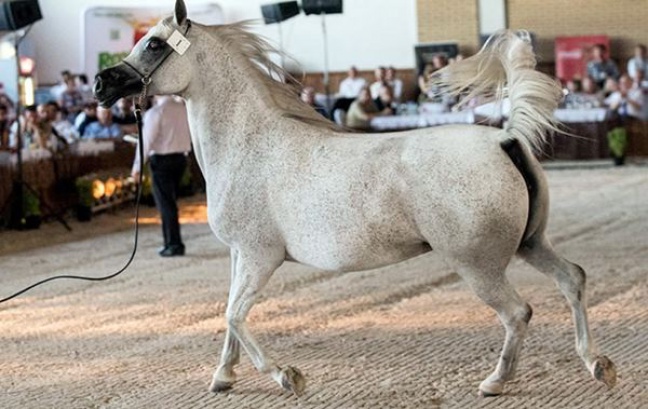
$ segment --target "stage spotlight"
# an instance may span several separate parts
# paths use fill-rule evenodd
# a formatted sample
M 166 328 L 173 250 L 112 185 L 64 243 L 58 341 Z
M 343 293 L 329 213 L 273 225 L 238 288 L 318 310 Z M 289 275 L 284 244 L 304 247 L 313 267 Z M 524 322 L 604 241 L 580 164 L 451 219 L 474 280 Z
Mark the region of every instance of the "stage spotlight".
M 8 1 L 2 1 L 0 4 L 0 31 L 13 31 L 29 25 L 43 18 L 42 17 L 41 11 L 37 0 L 12 0 Z
M 315 14 L 341 14 L 343 11 L 342 0 L 302 0 L 302 9 L 306 15 Z
M 291 1 L 289 2 L 283 2 L 279 3 L 262 5 L 261 10 L 264 20 L 265 24 L 269 24 L 278 23 L 299 15 L 300 11 L 298 3 L 295 1 Z

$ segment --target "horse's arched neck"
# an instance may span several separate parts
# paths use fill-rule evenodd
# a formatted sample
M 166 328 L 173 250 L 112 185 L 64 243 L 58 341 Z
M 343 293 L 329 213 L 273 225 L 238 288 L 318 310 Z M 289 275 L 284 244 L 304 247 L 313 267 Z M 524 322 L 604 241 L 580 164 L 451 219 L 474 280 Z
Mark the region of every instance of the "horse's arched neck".
M 252 64 L 226 48 L 217 44 L 214 48 L 206 47 L 196 50 L 194 57 L 192 79 L 186 91 L 184 96 L 188 102 L 188 107 L 193 115 L 214 132 L 219 132 L 223 134 L 230 134 L 229 130 L 235 128 L 240 131 L 242 126 L 252 126 L 263 127 L 264 123 L 245 121 L 244 113 L 254 116 L 267 110 L 264 99 L 265 89 L 262 84 L 256 84 L 256 75 L 250 75 L 249 70 L 256 68 L 244 64 Z M 269 121 L 268 114 L 260 122 Z
M 267 91 L 262 84 L 254 84 L 258 77 L 249 74 L 249 70 L 256 67 L 240 67 L 248 61 L 242 61 L 240 56 L 234 56 L 224 46 L 214 45 L 204 40 L 189 57 L 194 59 L 191 63 L 192 79 L 182 96 L 186 99 L 191 133 L 196 157 L 206 178 L 215 186 L 221 182 L 226 184 L 232 169 L 236 167 L 241 155 L 256 150 L 259 145 L 270 145 L 277 142 L 267 132 L 270 126 L 277 125 L 275 117 L 274 124 L 263 97 Z M 222 187 L 212 187 L 213 192 L 220 191 Z

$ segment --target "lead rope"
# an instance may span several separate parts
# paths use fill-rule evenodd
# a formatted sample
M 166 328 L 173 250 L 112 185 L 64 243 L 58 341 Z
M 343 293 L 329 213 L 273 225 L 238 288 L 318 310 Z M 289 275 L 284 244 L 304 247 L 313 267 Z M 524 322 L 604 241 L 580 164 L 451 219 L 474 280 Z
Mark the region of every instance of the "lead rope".
M 37 282 L 7 297 L 0 300 L 1 304 L 19 296 L 36 287 L 55 280 L 64 279 L 72 279 L 97 282 L 111 279 L 123 273 L 131 264 L 135 256 L 137 251 L 139 231 L 139 220 L 140 202 L 142 193 L 143 173 L 141 169 L 144 165 L 144 150 L 143 143 L 141 107 L 146 97 L 147 89 L 151 81 L 150 77 L 142 78 L 143 89 L 139 96 L 138 101 L 135 105 L 135 114 L 138 131 L 138 152 L 140 167 L 136 197 L 135 224 L 134 240 L 133 249 L 129 258 L 126 263 L 121 269 L 114 273 L 106 276 L 98 277 L 94 277 L 70 275 L 59 275 L 47 278 Z

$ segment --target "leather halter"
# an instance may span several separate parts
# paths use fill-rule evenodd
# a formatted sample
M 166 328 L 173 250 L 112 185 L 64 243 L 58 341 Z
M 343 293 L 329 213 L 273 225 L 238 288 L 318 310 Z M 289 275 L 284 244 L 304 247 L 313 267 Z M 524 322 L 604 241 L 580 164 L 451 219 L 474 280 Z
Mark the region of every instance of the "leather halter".
M 161 58 L 151 71 L 146 74 L 144 74 L 137 69 L 134 65 L 123 59 L 122 62 L 131 69 L 139 76 L 142 83 L 143 87 L 142 91 L 139 96 L 139 105 L 141 106 L 143 102 L 144 98 L 146 98 L 147 89 L 152 80 L 151 79 L 152 75 L 157 71 L 168 58 L 171 55 L 175 52 L 174 49 L 167 45 L 169 48 L 166 52 L 162 59 Z M 185 38 L 186 37 L 191 27 L 191 21 L 187 19 L 187 27 L 184 33 Z

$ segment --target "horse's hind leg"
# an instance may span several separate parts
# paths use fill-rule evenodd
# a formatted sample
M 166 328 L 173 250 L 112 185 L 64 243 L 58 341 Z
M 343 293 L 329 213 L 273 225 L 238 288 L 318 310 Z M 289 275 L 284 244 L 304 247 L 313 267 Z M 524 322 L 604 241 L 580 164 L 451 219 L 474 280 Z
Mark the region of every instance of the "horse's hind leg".
M 458 272 L 480 299 L 495 310 L 506 330 L 505 340 L 497 366 L 494 372 L 480 384 L 479 389 L 482 396 L 496 396 L 501 394 L 505 383 L 513 379 L 518 361 L 518 357 L 532 313 L 531 307 L 523 301 L 507 279 L 504 272 L 506 264 L 496 267 L 488 262 L 478 265 L 466 265 L 458 264 Z
M 280 368 L 269 358 L 258 344 L 248 329 L 245 321 L 260 292 L 264 288 L 273 272 L 284 261 L 285 255 L 283 248 L 273 251 L 266 249 L 263 254 L 258 256 L 253 253 L 239 252 L 236 258 L 226 314 L 229 334 L 236 338 L 248 354 L 256 368 L 261 372 L 269 374 L 284 388 L 298 395 L 302 392 L 305 386 L 305 381 L 300 371 L 292 367 Z M 217 370 L 212 385 L 212 390 L 219 391 L 215 384 L 219 375 Z M 227 344 L 223 350 L 228 351 Z
M 584 271 L 581 267 L 562 258 L 557 255 L 546 237 L 542 236 L 528 240 L 520 249 L 519 255 L 541 272 L 552 277 L 569 303 L 571 308 L 576 331 L 576 350 L 595 379 L 604 383 L 610 388 L 616 384 L 616 370 L 614 364 L 605 355 L 600 355 L 590 332 L 587 318 L 585 288 L 586 277 Z

